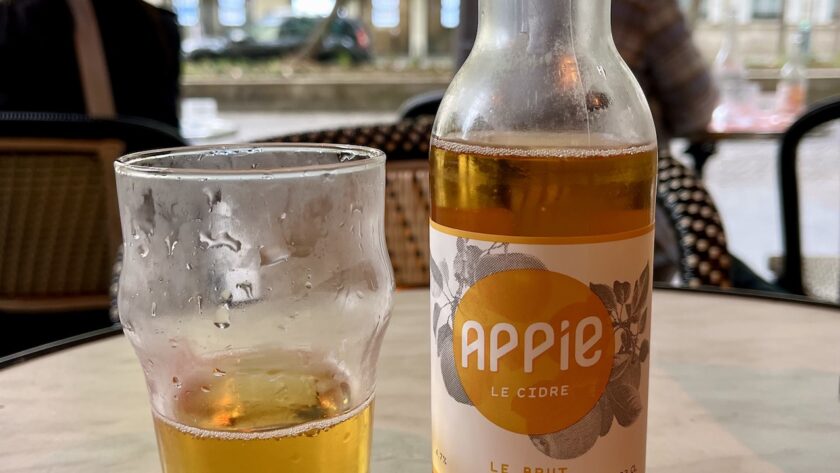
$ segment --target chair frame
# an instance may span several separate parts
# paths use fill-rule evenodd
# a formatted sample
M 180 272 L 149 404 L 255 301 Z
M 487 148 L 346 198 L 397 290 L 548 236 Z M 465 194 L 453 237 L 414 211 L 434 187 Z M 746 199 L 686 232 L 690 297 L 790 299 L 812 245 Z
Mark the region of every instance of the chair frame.
M 777 164 L 780 193 L 784 253 L 783 264 L 777 283 L 791 293 L 804 295 L 802 264 L 801 226 L 798 176 L 797 167 L 799 146 L 807 134 L 816 128 L 832 121 L 840 119 L 840 96 L 815 104 L 782 135 Z

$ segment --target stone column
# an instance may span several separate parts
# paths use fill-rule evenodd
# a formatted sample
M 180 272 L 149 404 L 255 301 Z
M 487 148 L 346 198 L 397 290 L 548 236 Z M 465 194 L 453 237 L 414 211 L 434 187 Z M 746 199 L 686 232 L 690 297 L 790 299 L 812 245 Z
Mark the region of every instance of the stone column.
M 409 15 L 409 55 L 412 60 L 419 61 L 426 60 L 428 53 L 428 0 L 410 0 Z
M 833 21 L 834 6 L 834 2 L 831 0 L 812 0 L 814 1 L 812 21 L 813 20 L 815 24 L 829 24 Z
M 201 33 L 204 36 L 213 36 L 220 33 L 220 27 L 218 19 L 218 4 L 217 0 L 200 0 L 199 7 L 199 13 Z

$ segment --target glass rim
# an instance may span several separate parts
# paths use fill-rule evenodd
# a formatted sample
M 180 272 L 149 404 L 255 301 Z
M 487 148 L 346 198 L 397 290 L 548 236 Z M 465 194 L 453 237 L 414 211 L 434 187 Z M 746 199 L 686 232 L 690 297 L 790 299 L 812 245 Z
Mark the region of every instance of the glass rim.
M 222 144 L 189 146 L 151 150 L 132 153 L 122 156 L 113 162 L 117 174 L 169 178 L 196 177 L 269 177 L 314 172 L 355 171 L 383 165 L 386 161 L 386 155 L 384 151 L 375 148 L 345 144 L 313 143 L 246 143 L 242 144 Z M 204 153 L 220 152 L 218 156 L 231 156 L 226 151 L 245 154 L 253 154 L 270 151 L 291 152 L 349 152 L 362 159 L 338 160 L 334 163 L 282 167 L 278 166 L 255 169 L 227 169 L 223 170 L 194 167 L 176 168 L 141 164 L 161 158 L 184 156 L 193 156 Z

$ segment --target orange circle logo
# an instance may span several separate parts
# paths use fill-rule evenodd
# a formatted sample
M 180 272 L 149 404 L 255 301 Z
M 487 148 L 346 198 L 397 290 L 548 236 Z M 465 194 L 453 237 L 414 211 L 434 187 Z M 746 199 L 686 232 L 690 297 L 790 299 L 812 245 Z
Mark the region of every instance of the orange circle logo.
M 456 369 L 466 393 L 475 407 L 489 420 L 498 426 L 512 432 L 529 435 L 539 435 L 560 431 L 574 424 L 592 410 L 604 392 L 612 369 L 615 345 L 611 319 L 601 300 L 583 283 L 566 275 L 542 270 L 514 270 L 494 274 L 481 280 L 469 289 L 460 302 L 455 314 L 453 339 Z

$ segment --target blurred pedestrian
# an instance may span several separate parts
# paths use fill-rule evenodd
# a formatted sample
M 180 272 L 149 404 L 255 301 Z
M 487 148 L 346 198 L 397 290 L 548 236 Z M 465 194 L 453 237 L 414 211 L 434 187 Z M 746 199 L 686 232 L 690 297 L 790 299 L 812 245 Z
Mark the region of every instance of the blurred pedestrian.
M 180 57 L 180 37 L 175 14 L 139 0 L 0 0 L 0 62 L 4 70 L 0 77 L 0 110 L 76 113 L 86 113 L 96 116 L 120 115 L 147 118 L 178 127 L 177 104 L 179 93 Z
M 612 0 L 612 27 L 615 42 L 620 53 L 635 75 L 646 95 L 656 123 L 661 152 L 666 152 L 671 137 L 699 135 L 706 130 L 718 101 L 718 93 L 708 66 L 695 45 L 687 22 L 679 7 L 677 0 Z

